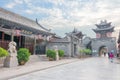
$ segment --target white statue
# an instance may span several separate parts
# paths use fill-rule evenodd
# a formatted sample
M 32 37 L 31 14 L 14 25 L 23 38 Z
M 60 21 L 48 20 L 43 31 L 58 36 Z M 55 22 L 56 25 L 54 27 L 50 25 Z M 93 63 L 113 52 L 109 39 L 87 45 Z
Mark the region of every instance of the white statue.
M 13 41 L 11 41 L 8 46 L 9 47 L 8 51 L 10 54 L 11 55 L 13 53 L 17 53 L 16 48 L 16 43 Z
M 16 43 L 13 41 L 11 41 L 8 46 L 9 47 L 8 51 L 9 53 L 9 57 L 8 55 L 4 61 L 4 67 L 14 67 L 18 66 L 18 61 L 16 56 L 17 56 Z

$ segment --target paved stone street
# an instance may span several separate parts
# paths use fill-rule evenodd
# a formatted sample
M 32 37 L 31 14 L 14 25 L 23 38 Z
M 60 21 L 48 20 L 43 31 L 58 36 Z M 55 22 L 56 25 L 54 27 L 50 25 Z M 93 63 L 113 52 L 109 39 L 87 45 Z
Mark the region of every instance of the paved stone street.
M 77 61 L 72 63 L 59 66 L 55 67 L 40 71 L 31 73 L 26 75 L 20 76 L 16 78 L 10 79 L 8 80 L 120 80 L 120 66 L 119 62 L 115 59 L 113 63 L 109 62 L 108 58 L 101 58 L 98 57 L 94 58 L 90 58 L 83 60 Z

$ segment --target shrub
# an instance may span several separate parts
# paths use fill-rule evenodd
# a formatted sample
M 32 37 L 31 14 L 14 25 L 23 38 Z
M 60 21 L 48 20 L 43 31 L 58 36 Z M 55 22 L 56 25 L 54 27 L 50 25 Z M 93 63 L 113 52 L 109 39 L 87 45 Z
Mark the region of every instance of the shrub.
M 46 55 L 48 55 L 46 56 L 55 60 L 56 56 L 56 52 L 53 50 L 47 50 Z
M 24 48 L 20 48 L 17 53 L 18 55 L 17 56 L 19 65 L 23 60 L 25 63 L 29 60 L 30 53 L 28 49 Z
M 80 53 L 85 53 L 86 55 L 90 55 L 91 54 L 91 50 L 89 49 L 82 49 L 81 48 Z
M 63 57 L 64 55 L 64 51 L 62 50 L 58 50 L 59 57 Z
M 82 49 L 81 48 L 80 53 L 84 53 L 84 49 Z
M 85 51 L 86 55 L 90 55 L 91 54 L 91 50 L 89 49 L 85 49 Z
M 0 47 L 0 57 L 4 57 L 9 55 L 8 54 L 7 50 L 5 50 L 5 49 Z

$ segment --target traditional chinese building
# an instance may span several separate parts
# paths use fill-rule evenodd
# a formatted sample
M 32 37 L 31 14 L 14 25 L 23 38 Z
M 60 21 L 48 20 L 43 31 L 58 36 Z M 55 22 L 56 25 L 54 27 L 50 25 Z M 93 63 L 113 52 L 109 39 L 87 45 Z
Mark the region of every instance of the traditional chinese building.
M 6 49 L 8 49 L 8 43 L 11 41 L 15 41 L 17 44 L 17 49 L 21 47 L 24 47 L 29 49 L 31 53 L 31 54 L 39 52 L 38 53 L 38 54 L 43 53 L 45 53 L 45 45 L 46 41 L 49 41 L 50 36 L 54 34 L 50 32 L 51 31 L 45 28 L 41 25 L 38 22 L 36 18 L 36 21 L 34 21 L 25 17 L 21 16 L 20 15 L 6 10 L 2 8 L 0 8 L 0 47 L 2 47 Z M 37 45 L 37 49 L 36 47 Z
M 115 55 L 116 53 L 116 38 L 114 37 L 112 37 L 112 33 L 114 30 L 114 26 L 111 25 L 111 22 L 107 22 L 105 19 L 104 21 L 102 21 L 98 24 L 96 24 L 96 27 L 98 28 L 92 30 L 96 33 L 96 38 L 92 39 L 91 45 L 92 47 L 93 55 L 99 55 L 100 56 L 104 54 L 102 53 L 107 53 L 112 51 Z
M 66 33 L 66 36 L 65 37 L 60 39 L 61 38 L 54 38 L 51 42 L 47 44 L 47 49 L 54 49 L 54 46 L 57 46 L 58 48 L 59 49 L 64 50 L 65 54 L 65 56 L 74 57 L 79 55 L 80 46 L 83 35 L 84 36 L 81 31 L 79 31 L 76 29 L 75 28 L 72 32 Z

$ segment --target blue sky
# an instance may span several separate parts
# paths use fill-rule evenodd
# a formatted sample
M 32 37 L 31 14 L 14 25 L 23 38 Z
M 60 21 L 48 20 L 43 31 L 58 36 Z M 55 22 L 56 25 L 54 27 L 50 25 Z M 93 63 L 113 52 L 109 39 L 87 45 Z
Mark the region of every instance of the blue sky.
M 120 14 L 120 0 L 33 0 L 0 0 L 0 7 L 1 7 L 16 13 L 31 19 L 34 20 L 37 18 L 40 24 L 49 29 L 52 29 L 52 32 L 54 32 L 58 35 L 60 36 L 64 36 L 65 33 L 70 32 L 74 29 L 74 27 L 81 31 L 88 36 L 93 37 L 95 37 L 95 33 L 91 30 L 94 28 L 96 28 L 95 25 L 95 24 L 100 22 L 100 20 L 108 20 L 108 22 L 112 22 L 112 25 L 115 26 L 116 29 L 119 29 L 120 24 L 119 20 Z

